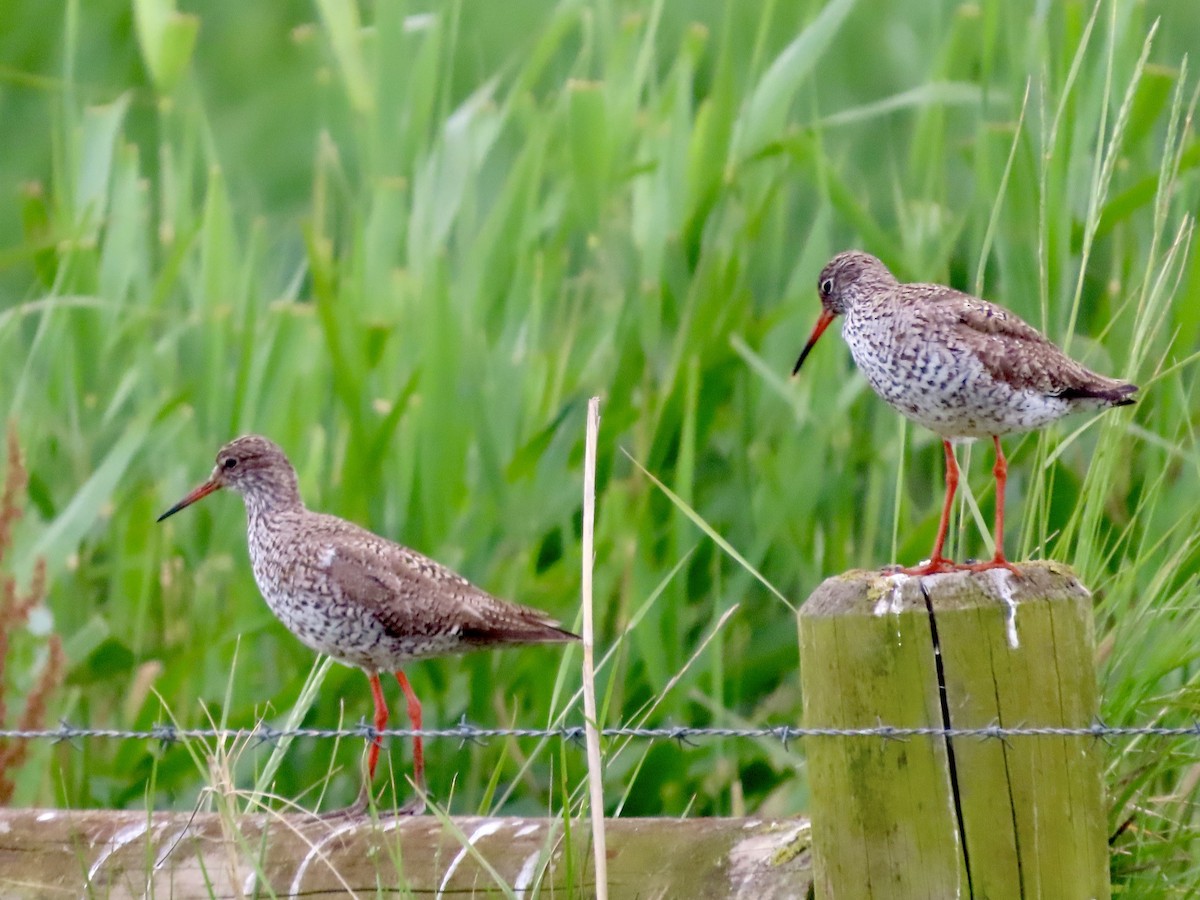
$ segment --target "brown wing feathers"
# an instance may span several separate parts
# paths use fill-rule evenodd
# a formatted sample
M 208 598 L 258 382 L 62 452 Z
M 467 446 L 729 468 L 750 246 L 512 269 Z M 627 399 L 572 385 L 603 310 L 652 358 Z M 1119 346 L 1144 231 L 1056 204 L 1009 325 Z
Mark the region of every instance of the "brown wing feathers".
M 329 565 L 329 575 L 342 590 L 367 609 L 394 636 L 454 634 L 468 647 L 498 643 L 535 643 L 571 640 L 577 637 L 540 611 L 501 600 L 483 591 L 449 570 L 406 548 L 404 554 L 372 552 L 367 546 L 361 554 L 350 555 L 340 547 Z
M 1138 391 L 1136 386 L 1097 374 L 1066 355 L 1047 338 L 1011 311 L 956 291 L 946 290 L 948 300 L 959 304 L 957 320 L 960 327 L 979 336 L 999 338 L 995 342 L 984 340 L 978 347 L 978 357 L 991 374 L 1017 387 L 1026 388 L 1064 399 L 1092 398 L 1105 401 L 1112 405 L 1126 405 L 1137 402 L 1129 396 Z M 1030 352 L 1020 352 L 1026 346 Z

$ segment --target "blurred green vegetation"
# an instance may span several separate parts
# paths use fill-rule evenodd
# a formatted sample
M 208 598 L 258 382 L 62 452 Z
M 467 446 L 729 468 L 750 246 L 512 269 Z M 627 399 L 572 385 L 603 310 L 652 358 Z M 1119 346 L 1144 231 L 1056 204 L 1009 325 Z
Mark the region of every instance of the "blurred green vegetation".
M 596 576 L 601 647 L 618 646 L 601 682 L 608 723 L 751 724 L 798 721 L 802 704 L 792 612 L 711 541 L 624 454 L 659 478 L 796 604 L 827 574 L 919 558 L 931 546 L 941 494 L 940 446 L 874 398 L 837 340 L 822 344 L 796 383 L 786 377 L 817 313 L 814 278 L 832 253 L 854 245 L 880 255 L 900 276 L 976 289 L 1014 309 L 1094 367 L 1145 386 L 1137 408 L 1009 441 L 1010 557 L 1051 557 L 1073 564 L 1096 593 L 1106 718 L 1114 723 L 1190 722 L 1196 711 L 1198 478 L 1194 354 L 1200 329 L 1200 279 L 1193 264 L 1200 150 L 1192 120 L 1197 80 L 1184 55 L 1200 43 L 1200 6 L 1169 2 L 1077 2 L 547 2 L 182 4 L 177 14 L 156 0 L 0 4 L 0 402 L 27 452 L 32 510 L 17 535 L 23 561 L 48 560 L 51 612 L 71 665 L 58 713 L 93 726 L 282 722 L 314 662 L 260 601 L 247 564 L 240 502 L 221 494 L 158 527 L 153 517 L 206 474 L 218 445 L 247 430 L 269 434 L 292 455 L 309 506 L 344 515 L 438 558 L 499 595 L 576 617 L 584 403 L 603 396 Z M 806 808 L 803 748 L 728 740 L 607 749 L 607 790 L 623 814 L 797 813 Z M 1114 871 L 1136 896 L 1195 884 L 1197 742 L 1122 741 L 1109 753 L 1113 827 L 1137 814 L 1115 845 Z M 409 673 L 431 723 L 546 724 L 577 687 L 577 652 L 541 648 L 416 664 Z M 93 742 L 35 750 L 16 799 L 79 806 L 191 806 L 208 777 L 183 748 Z M 573 803 L 585 771 L 582 751 L 519 743 L 466 746 L 428 744 L 431 789 L 459 812 L 494 806 L 525 813 Z M 301 801 L 326 780 L 332 799 L 354 797 L 361 746 L 299 741 L 290 750 L 273 789 Z M 334 666 L 304 722 L 357 722 L 371 707 L 362 674 Z M 981 557 L 992 489 L 978 453 L 954 550 Z M 249 784 L 270 748 L 242 754 L 238 782 Z M 407 746 L 392 746 L 397 774 L 407 769 Z

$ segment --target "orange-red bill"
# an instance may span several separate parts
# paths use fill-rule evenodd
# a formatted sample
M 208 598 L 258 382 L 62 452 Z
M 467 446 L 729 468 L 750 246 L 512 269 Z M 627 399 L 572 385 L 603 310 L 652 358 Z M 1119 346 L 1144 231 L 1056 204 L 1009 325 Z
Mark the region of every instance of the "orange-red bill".
M 197 487 L 181 500 L 161 515 L 155 521 L 160 522 L 179 511 L 220 488 L 220 484 L 214 480 L 210 479 Z
M 794 376 L 798 373 L 801 367 L 812 348 L 823 333 L 835 318 L 835 314 L 827 310 L 823 310 L 813 330 L 794 367 L 792 374 Z

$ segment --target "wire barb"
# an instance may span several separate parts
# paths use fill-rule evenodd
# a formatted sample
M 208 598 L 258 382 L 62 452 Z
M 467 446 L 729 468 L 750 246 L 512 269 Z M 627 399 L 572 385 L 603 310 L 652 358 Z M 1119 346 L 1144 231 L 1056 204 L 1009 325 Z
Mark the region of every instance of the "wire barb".
M 150 738 L 158 743 L 161 749 L 168 749 L 176 744 L 179 740 L 179 735 L 178 730 L 173 723 L 155 723 L 150 730 Z
M 460 719 L 457 728 L 462 735 L 459 746 L 460 748 L 469 743 L 480 746 L 483 742 L 479 734 L 479 730 L 469 723 L 464 713 Z
M 875 728 L 875 732 L 880 738 L 882 744 L 891 741 L 906 742 L 911 735 L 899 733 L 896 727 L 884 723 L 877 716 L 877 723 Z
M 994 721 L 991 725 L 987 726 L 981 736 L 984 739 L 997 740 L 1001 742 L 1006 749 L 1011 746 L 1008 737 L 1005 733 L 1005 730 L 998 721 Z
M 71 744 L 74 749 L 79 749 L 79 746 L 74 742 L 73 738 L 79 736 L 79 730 L 64 719 L 60 719 L 58 728 L 53 732 L 47 733 L 47 736 L 54 744 L 66 742 Z M 11 735 L 12 739 L 33 739 L 37 732 L 27 732 L 22 735 L 18 734 Z
M 1112 730 L 1098 715 L 1091 728 L 1092 735 L 1099 740 L 1103 741 L 1106 746 L 1112 747 L 1113 743 L 1111 739 Z
M 578 748 L 583 746 L 586 736 L 586 729 L 582 726 L 568 726 L 563 731 L 563 739 Z M 601 735 L 604 736 L 604 731 Z
M 268 743 L 273 747 L 277 745 L 281 738 L 282 732 L 274 727 L 266 723 L 259 723 L 255 730 L 253 741 L 253 746 L 258 747 Z

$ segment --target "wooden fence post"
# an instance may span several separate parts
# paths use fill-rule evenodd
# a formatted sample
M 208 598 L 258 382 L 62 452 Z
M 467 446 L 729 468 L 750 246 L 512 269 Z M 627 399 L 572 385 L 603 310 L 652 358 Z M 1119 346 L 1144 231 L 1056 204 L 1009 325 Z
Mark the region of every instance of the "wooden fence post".
M 876 735 L 807 737 L 816 895 L 831 898 L 983 897 L 1109 898 L 1110 890 L 1102 768 L 1103 744 L 1094 736 L 1031 735 L 1005 738 L 925 736 L 889 738 Z M 880 726 L 953 728 L 1090 727 L 1098 717 L 1091 597 L 1067 567 L 1051 563 L 1026 563 L 1019 579 L 1004 570 L 912 577 L 855 571 L 826 580 L 801 608 L 799 622 L 805 727 L 849 729 Z

